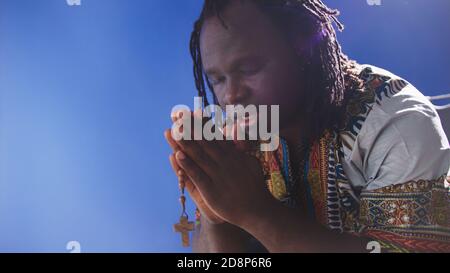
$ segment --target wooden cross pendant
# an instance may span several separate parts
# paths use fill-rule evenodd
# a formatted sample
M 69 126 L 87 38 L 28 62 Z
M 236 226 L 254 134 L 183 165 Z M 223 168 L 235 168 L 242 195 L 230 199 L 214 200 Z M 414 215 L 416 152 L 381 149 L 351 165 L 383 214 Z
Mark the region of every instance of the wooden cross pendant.
M 174 231 L 176 232 L 180 232 L 182 237 L 182 245 L 185 247 L 189 247 L 189 232 L 194 230 L 194 222 L 190 222 L 186 216 L 181 216 L 180 219 L 179 223 L 174 224 Z

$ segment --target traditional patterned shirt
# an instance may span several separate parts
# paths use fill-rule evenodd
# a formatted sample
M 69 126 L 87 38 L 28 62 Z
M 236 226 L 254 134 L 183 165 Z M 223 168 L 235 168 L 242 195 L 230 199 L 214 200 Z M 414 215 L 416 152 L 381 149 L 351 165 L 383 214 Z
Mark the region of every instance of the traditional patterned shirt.
M 328 130 L 305 151 L 305 163 L 301 172 L 303 179 L 292 179 L 287 143 L 281 139 L 281 144 L 275 152 L 262 152 L 257 155 L 262 163 L 268 187 L 273 196 L 288 206 L 297 207 L 306 207 L 311 217 L 332 230 L 372 238 L 381 244 L 382 251 L 393 252 L 450 252 L 450 193 L 447 178 L 450 165 L 450 149 L 448 140 L 443 130 L 439 117 L 433 106 L 413 85 L 385 70 L 372 66 L 364 65 L 359 75 L 364 83 L 363 88 L 349 93 L 350 98 L 346 108 L 346 120 L 345 127 L 338 130 Z

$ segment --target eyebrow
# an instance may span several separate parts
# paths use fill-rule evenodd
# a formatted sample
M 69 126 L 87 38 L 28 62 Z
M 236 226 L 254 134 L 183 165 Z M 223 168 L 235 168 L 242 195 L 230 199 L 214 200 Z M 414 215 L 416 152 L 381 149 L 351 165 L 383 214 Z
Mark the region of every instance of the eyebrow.
M 211 69 L 206 69 L 205 72 L 205 74 L 209 76 L 217 74 L 219 74 L 217 70 L 213 68 L 209 68 Z
M 230 66 L 230 70 L 233 71 L 235 70 L 241 65 L 245 62 L 248 61 L 258 60 L 262 59 L 262 56 L 256 55 L 244 55 L 246 56 L 242 56 L 233 61 Z M 205 70 L 205 74 L 209 76 L 217 74 L 219 74 L 218 70 L 213 67 Z

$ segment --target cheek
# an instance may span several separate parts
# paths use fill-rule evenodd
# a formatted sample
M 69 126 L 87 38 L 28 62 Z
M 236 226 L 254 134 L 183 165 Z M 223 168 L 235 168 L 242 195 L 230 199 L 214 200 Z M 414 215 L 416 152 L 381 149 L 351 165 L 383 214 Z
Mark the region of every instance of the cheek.
M 275 71 L 259 82 L 258 100 L 259 104 L 272 105 L 279 105 L 281 126 L 290 121 L 293 117 L 297 116 L 302 112 L 301 108 L 304 103 L 303 93 L 304 93 L 301 87 L 301 79 L 292 73 L 280 73 Z
M 276 104 L 280 105 L 280 108 L 291 108 L 297 106 L 302 94 L 300 78 L 293 73 L 285 73 L 281 70 L 272 70 L 264 74 L 257 80 L 252 83 L 252 87 L 256 103 L 254 104 L 266 104 L 264 105 Z

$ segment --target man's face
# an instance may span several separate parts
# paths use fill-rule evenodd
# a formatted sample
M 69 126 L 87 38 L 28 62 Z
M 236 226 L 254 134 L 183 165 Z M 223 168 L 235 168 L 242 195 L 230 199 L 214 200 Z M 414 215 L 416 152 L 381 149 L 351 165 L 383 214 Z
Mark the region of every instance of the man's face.
M 207 19 L 202 29 L 200 40 L 200 48 L 205 71 L 221 106 L 241 104 L 245 106 L 250 104 L 259 105 L 280 105 L 280 129 L 289 124 L 292 119 L 296 119 L 299 112 L 299 106 L 303 96 L 298 59 L 294 49 L 282 35 L 269 18 L 250 1 L 233 1 L 221 15 L 228 29 L 224 28 L 220 20 L 215 16 Z

